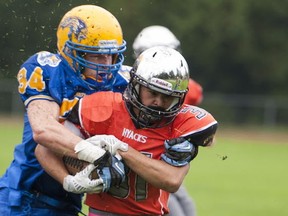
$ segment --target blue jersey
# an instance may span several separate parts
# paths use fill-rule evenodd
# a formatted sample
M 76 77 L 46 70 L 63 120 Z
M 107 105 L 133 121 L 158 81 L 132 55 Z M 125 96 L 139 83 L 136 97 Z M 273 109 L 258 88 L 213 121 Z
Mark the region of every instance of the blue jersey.
M 81 77 L 77 75 L 67 62 L 62 56 L 43 51 L 32 56 L 22 65 L 17 77 L 19 84 L 18 90 L 25 105 L 27 107 L 32 100 L 42 100 L 55 101 L 60 107 L 60 121 L 66 119 L 72 108 L 78 101 L 82 97 L 86 94 L 90 94 L 96 91 L 88 86 Z M 26 112 L 24 119 L 24 126 L 22 143 L 16 146 L 14 152 L 14 159 L 4 175 L 0 179 L 0 188 L 4 187 L 9 188 L 10 193 L 7 201 L 10 206 L 20 206 L 22 193 L 24 191 L 36 190 L 41 192 L 56 199 L 64 199 L 71 202 L 75 205 L 81 206 L 81 196 L 67 192 L 63 189 L 62 185 L 52 178 L 42 169 L 35 156 L 34 151 L 37 144 L 33 139 L 33 134 Z M 118 73 L 115 83 L 112 90 L 118 92 L 123 92 L 128 83 L 130 67 L 123 66 Z

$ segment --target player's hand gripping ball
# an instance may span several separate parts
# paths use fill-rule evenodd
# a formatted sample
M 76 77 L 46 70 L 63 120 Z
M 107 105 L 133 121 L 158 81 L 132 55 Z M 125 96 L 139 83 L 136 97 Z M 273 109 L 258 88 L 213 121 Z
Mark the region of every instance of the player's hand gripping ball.
M 64 179 L 63 182 L 63 187 L 66 191 L 78 194 L 87 193 L 101 193 L 103 190 L 103 179 L 97 177 L 95 170 L 96 170 L 96 166 L 93 164 L 82 161 L 81 162 L 77 159 L 69 158 L 65 157 L 64 162 L 64 164 L 66 160 L 66 168 L 71 171 L 69 172 L 74 175 L 67 175 Z M 78 172 L 77 167 L 82 170 Z M 94 175 L 93 177 L 93 173 L 94 171 Z M 78 165 L 81 164 L 82 162 L 82 165 Z M 76 173 L 74 176 L 75 171 Z
M 81 171 L 89 165 L 90 163 L 86 161 L 80 160 L 79 159 L 67 156 L 64 156 L 63 159 L 64 164 L 70 175 L 74 175 L 73 176 L 77 173 Z M 91 179 L 95 179 L 99 178 L 98 174 L 96 169 L 91 172 L 90 177 Z
M 64 163 L 70 175 L 74 176 L 79 175 L 79 172 L 83 172 L 88 166 L 93 165 L 95 169 L 89 169 L 90 174 L 85 173 L 85 177 L 93 180 L 100 179 L 102 184 L 102 191 L 100 192 L 105 192 L 109 190 L 113 186 L 119 187 L 119 186 L 125 179 L 125 167 L 121 160 L 121 157 L 118 155 L 113 156 L 110 152 L 106 151 L 106 153 L 100 158 L 95 161 L 94 164 L 91 164 L 85 161 L 65 156 L 63 158 Z M 86 192 L 90 192 L 88 190 L 94 190 L 88 184 Z M 86 188 L 82 186 L 83 189 L 80 190 L 84 191 Z M 74 192 L 73 190 L 68 192 Z M 93 181 L 90 183 L 94 183 Z

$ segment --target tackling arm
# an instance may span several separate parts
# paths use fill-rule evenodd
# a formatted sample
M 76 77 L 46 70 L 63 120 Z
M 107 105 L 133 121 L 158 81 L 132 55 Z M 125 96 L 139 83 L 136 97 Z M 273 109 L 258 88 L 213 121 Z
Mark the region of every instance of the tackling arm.
M 49 149 L 42 145 L 38 145 L 35 151 L 35 154 L 39 162 L 47 173 L 63 185 L 65 190 L 69 192 L 79 193 L 88 192 L 92 193 L 104 191 L 108 190 L 111 186 L 116 185 L 120 183 L 124 180 L 125 176 L 124 170 L 124 166 L 119 168 L 122 162 L 117 160 L 114 156 L 110 155 L 116 153 L 117 149 L 121 149 L 122 151 L 126 151 L 128 147 L 127 144 L 122 142 L 111 135 L 97 135 L 89 138 L 89 139 L 80 141 L 80 148 L 78 143 L 75 147 L 75 149 L 84 148 L 90 145 L 95 148 L 100 150 L 106 152 L 104 155 L 93 161 L 83 170 L 79 169 L 75 176 L 71 176 L 63 163 L 62 158 L 63 154 L 59 154 L 57 155 Z M 83 137 L 81 133 L 77 127 L 73 124 L 66 121 L 64 125 L 64 129 L 68 128 L 74 135 Z M 95 165 L 93 170 L 92 162 L 96 165 L 96 163 L 100 170 L 100 164 L 102 164 L 101 172 L 99 172 L 100 179 L 89 179 L 90 174 L 96 167 Z M 90 151 L 91 158 L 97 156 L 97 152 Z M 110 164 L 106 164 L 106 160 L 111 159 L 110 160 Z M 107 152 L 110 157 L 107 158 Z M 116 163 L 119 166 L 115 166 Z
M 28 116 L 33 132 L 33 137 L 36 142 L 60 154 L 63 154 L 71 156 L 76 157 L 75 151 L 74 149 L 77 143 L 79 143 L 82 139 L 71 132 L 67 129 L 58 121 L 59 111 L 59 106 L 56 102 L 52 102 L 44 100 L 35 100 L 30 103 L 27 109 Z
M 35 155 L 37 159 L 46 172 L 56 180 L 60 183 L 63 184 L 63 179 L 69 174 L 62 160 L 62 156 L 56 154 L 45 147 L 41 145 L 37 145 L 36 149 L 35 150 Z
M 28 115 L 29 120 L 32 128 L 33 133 L 33 137 L 36 142 L 46 147 L 59 154 L 63 155 L 67 155 L 73 157 L 77 157 L 82 160 L 92 163 L 103 156 L 106 152 L 102 148 L 84 140 L 67 129 L 62 124 L 58 122 L 59 111 L 59 107 L 57 103 L 44 100 L 35 100 L 30 103 L 27 109 Z
M 103 188 L 103 180 L 98 178 L 96 179 L 91 179 L 89 177 L 96 167 L 92 164 L 90 164 L 85 168 L 79 172 L 74 175 L 76 176 L 69 175 L 69 174 L 62 160 L 62 156 L 57 155 L 53 152 L 41 145 L 37 145 L 35 152 L 37 159 L 46 172 L 56 180 L 61 183 L 66 191 L 75 193 L 79 194 L 87 192 L 92 193 L 98 193 L 102 192 Z

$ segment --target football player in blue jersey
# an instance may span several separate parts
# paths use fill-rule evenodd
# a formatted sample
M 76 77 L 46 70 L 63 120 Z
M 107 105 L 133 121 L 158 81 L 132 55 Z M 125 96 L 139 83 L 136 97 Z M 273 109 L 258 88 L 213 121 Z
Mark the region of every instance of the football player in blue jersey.
M 46 51 L 42 51 L 30 57 L 21 67 L 17 76 L 19 84 L 18 90 L 26 108 L 22 143 L 16 146 L 14 152 L 14 159 L 0 180 L 0 215 L 44 215 L 63 216 L 77 215 L 81 208 L 81 195 L 69 193 L 64 190 L 62 185 L 52 178 L 42 169 L 35 156 L 34 151 L 38 143 L 58 153 L 78 158 L 92 163 L 104 155 L 105 150 L 88 142 L 71 132 L 61 124 L 69 114 L 73 107 L 82 96 L 98 91 L 111 90 L 121 92 L 126 88 L 128 80 L 125 76 L 127 72 L 124 67 L 120 69 L 124 60 L 123 53 L 127 47 L 123 38 L 122 29 L 116 18 L 108 11 L 100 7 L 92 5 L 82 5 L 72 9 L 65 14 L 60 23 L 57 30 L 57 41 L 58 53 L 54 54 Z M 121 149 L 127 147 L 120 144 L 113 147 Z

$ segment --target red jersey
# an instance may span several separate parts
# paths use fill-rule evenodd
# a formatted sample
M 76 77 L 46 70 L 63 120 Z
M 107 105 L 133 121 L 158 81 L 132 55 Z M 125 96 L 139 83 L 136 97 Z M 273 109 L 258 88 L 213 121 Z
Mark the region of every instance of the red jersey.
M 115 137 L 131 146 L 148 157 L 159 160 L 162 153 L 164 153 L 164 140 L 171 139 L 181 136 L 193 137 L 193 134 L 196 134 L 197 142 L 207 142 L 207 138 L 213 136 L 216 130 L 217 123 L 213 116 L 208 113 L 204 110 L 197 107 L 185 105 L 180 113 L 176 117 L 173 123 L 164 127 L 155 129 L 148 128 L 137 129 L 134 124 L 131 118 L 120 93 L 106 92 L 99 92 L 82 98 L 79 105 L 79 115 L 81 126 L 89 135 L 104 134 L 114 135 Z M 146 182 L 130 169 L 124 181 L 119 188 L 113 187 L 107 193 L 93 194 L 87 194 L 86 204 L 91 207 L 97 210 L 126 215 L 141 215 L 145 214 L 154 215 L 162 215 L 168 213 L 167 204 L 169 193 L 153 186 Z M 201 133 L 202 141 L 199 141 L 199 132 Z
M 200 84 L 195 81 L 191 79 L 189 79 L 188 87 L 189 89 L 186 95 L 184 103 L 186 104 L 193 105 L 198 105 L 202 102 L 203 96 L 203 90 Z

